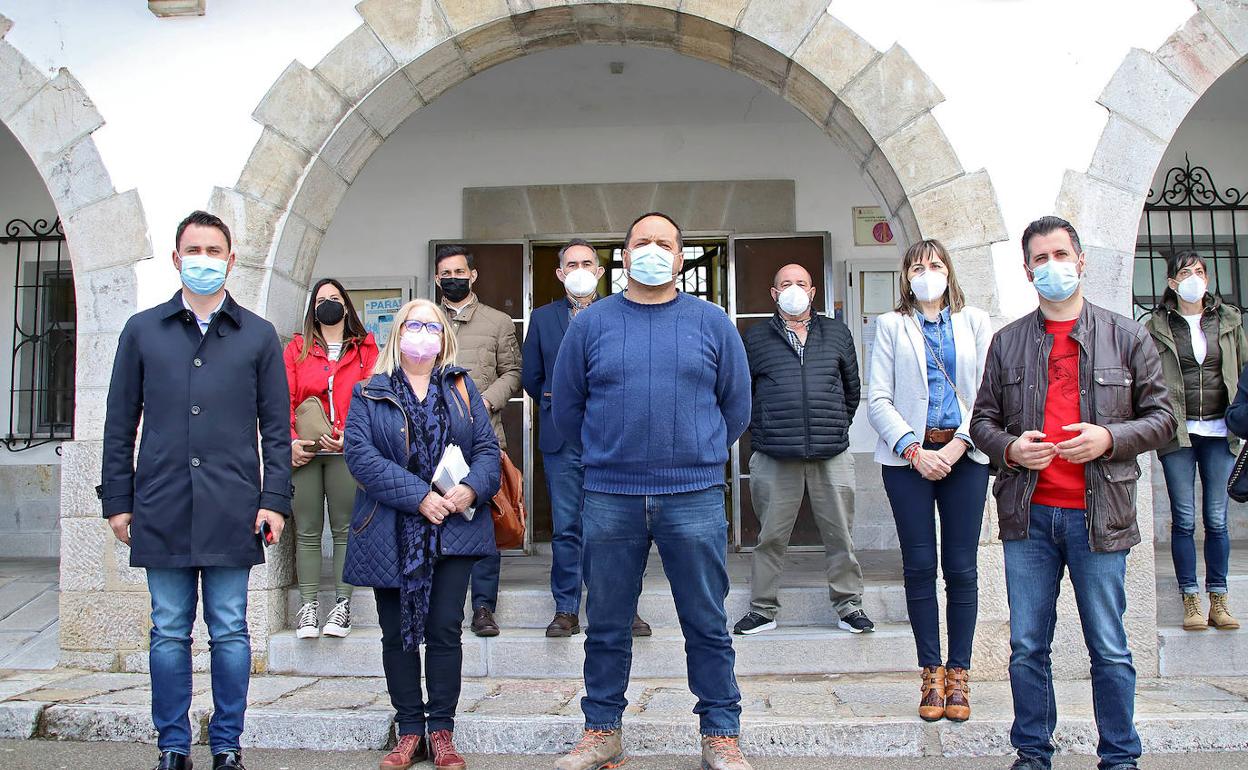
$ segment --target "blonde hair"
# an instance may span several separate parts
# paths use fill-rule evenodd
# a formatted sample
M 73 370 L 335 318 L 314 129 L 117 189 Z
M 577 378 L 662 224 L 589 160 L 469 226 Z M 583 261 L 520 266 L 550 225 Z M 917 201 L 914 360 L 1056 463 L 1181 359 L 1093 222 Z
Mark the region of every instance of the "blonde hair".
M 425 308 L 431 310 L 443 328 L 441 350 L 435 360 L 435 368 L 455 365 L 458 346 L 455 336 L 448 319 L 441 306 L 427 299 L 419 298 L 408 302 L 397 312 L 387 340 L 377 360 L 372 374 L 391 374 L 400 368 L 401 362 L 400 340 L 404 330 L 404 324 L 416 308 Z

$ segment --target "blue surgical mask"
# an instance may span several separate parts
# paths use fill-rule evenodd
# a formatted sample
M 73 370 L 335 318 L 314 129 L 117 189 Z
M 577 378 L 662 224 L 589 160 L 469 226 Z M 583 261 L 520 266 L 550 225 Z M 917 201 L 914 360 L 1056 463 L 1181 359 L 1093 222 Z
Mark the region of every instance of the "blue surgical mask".
M 229 261 L 198 254 L 182 256 L 180 276 L 182 283 L 193 293 L 206 296 L 214 294 L 220 290 L 225 283 Z
M 1076 263 L 1061 261 L 1048 261 L 1033 270 L 1033 284 L 1037 292 L 1043 297 L 1052 302 L 1061 302 L 1069 298 L 1075 291 L 1079 285 L 1080 279 Z
M 672 253 L 653 242 L 637 248 L 630 250 L 630 266 L 628 272 L 629 276 L 640 283 L 648 286 L 657 287 L 666 285 L 674 280 L 673 268 L 674 258 Z

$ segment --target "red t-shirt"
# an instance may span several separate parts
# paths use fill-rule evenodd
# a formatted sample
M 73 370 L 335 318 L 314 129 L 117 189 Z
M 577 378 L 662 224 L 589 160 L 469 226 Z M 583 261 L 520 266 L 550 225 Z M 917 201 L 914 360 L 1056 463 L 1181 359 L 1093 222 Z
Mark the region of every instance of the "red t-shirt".
M 1062 430 L 1062 426 L 1080 422 L 1079 346 L 1069 335 L 1078 319 L 1067 321 L 1045 321 L 1046 331 L 1054 337 L 1048 364 L 1048 383 L 1043 431 L 1047 435 L 1044 440 L 1056 444 L 1079 435 Z M 1054 457 L 1051 464 L 1040 473 L 1032 501 L 1037 504 L 1076 509 L 1086 509 L 1086 480 L 1084 467 L 1067 461 L 1060 457 Z

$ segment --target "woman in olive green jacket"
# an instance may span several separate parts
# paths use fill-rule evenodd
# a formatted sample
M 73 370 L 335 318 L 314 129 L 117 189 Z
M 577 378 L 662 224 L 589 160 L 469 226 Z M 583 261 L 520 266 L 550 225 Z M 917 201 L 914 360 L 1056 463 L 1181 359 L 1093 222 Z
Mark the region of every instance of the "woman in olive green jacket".
M 1248 344 L 1239 310 L 1223 303 L 1216 294 L 1209 293 L 1207 267 L 1204 257 L 1190 251 L 1176 254 L 1167 259 L 1167 286 L 1161 304 L 1145 322 L 1157 346 L 1178 424 L 1175 440 L 1159 452 L 1170 501 L 1172 524 L 1171 551 L 1184 608 L 1184 629 L 1239 628 L 1226 603 L 1230 545 L 1227 529 L 1227 482 L 1241 441 L 1228 431 L 1224 416 L 1237 387 L 1240 372 L 1248 361 Z M 1196 574 L 1195 523 L 1195 477 L 1199 470 L 1203 492 L 1204 553 L 1206 572 L 1205 586 L 1210 596 L 1210 610 L 1207 623 L 1201 607 Z

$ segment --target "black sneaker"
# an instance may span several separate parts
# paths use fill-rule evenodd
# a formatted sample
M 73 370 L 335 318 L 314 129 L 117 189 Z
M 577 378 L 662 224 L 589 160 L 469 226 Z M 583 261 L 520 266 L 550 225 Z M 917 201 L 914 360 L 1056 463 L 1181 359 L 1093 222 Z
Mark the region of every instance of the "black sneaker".
M 874 624 L 860 608 L 839 619 L 838 624 L 839 628 L 850 632 L 856 634 L 867 632 L 873 632 L 875 628 Z
M 757 612 L 751 611 L 744 616 L 734 627 L 733 632 L 736 635 L 751 635 L 774 629 L 778 626 L 774 619 L 769 619 Z
M 1050 770 L 1050 766 L 1039 759 L 1032 757 L 1020 757 L 1012 764 L 1010 770 Z
M 246 770 L 241 759 L 241 752 L 235 751 L 228 751 L 213 755 L 213 770 Z

